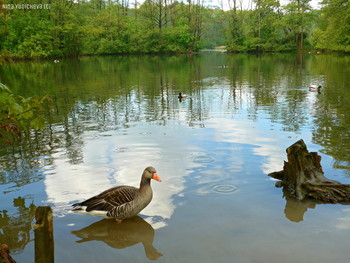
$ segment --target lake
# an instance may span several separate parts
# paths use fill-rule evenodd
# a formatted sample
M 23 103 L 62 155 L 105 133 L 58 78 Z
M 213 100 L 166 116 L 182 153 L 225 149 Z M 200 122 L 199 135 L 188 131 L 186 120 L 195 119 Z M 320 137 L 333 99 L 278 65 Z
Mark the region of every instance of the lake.
M 4 65 L 0 69 L 0 81 L 22 96 L 48 93 L 54 97 L 54 109 L 47 114 L 47 126 L 41 131 L 31 131 L 30 135 L 17 145 L 3 146 L 0 150 L 0 241 L 10 246 L 13 258 L 19 263 L 34 262 L 34 211 L 37 206 L 51 205 L 54 216 L 55 262 L 148 262 L 152 260 L 159 262 L 236 262 L 243 263 L 349 262 L 350 206 L 338 204 L 317 204 L 311 201 L 300 202 L 285 196 L 282 191 L 267 174 L 282 169 L 286 155 L 285 148 L 302 138 L 310 151 L 317 151 L 322 157 L 322 165 L 326 177 L 350 184 L 350 57 L 336 54 L 268 54 L 263 56 L 207 52 L 192 55 L 161 55 L 86 57 L 78 59 L 62 59 L 57 65 L 51 61 L 18 62 Z M 71 205 L 117 185 L 129 185 L 138 186 L 143 170 L 150 165 L 155 167 L 162 182 L 151 181 L 154 194 L 151 204 L 136 217 L 117 225 L 114 221 L 91 216 L 70 213 Z M 322 85 L 321 93 L 309 92 L 308 87 L 312 84 Z M 179 91 L 189 96 L 182 100 L 178 99 Z

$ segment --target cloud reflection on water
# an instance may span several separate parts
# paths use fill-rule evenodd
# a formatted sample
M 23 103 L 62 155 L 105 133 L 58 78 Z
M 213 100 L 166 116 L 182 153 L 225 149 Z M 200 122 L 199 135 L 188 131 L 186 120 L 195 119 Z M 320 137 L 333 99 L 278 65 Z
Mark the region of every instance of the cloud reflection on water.
M 267 174 L 273 171 L 280 170 L 283 163 L 283 154 L 285 150 L 285 146 L 281 144 L 277 134 L 270 130 L 267 135 L 266 131 L 255 128 L 260 124 L 251 120 L 216 118 L 211 118 L 207 123 L 207 127 L 214 129 L 215 140 L 238 144 L 247 144 L 255 146 L 253 151 L 256 155 L 266 157 L 266 161 L 262 163 L 261 170 L 262 168 L 263 173 Z
M 84 163 L 72 165 L 66 159 L 59 156 L 54 156 L 54 171 L 47 175 L 45 179 L 46 190 L 49 202 L 55 204 L 54 213 L 63 215 L 67 214 L 71 204 L 88 198 L 116 185 L 126 185 L 139 186 L 142 172 L 148 166 L 154 166 L 162 180 L 161 184 L 152 180 L 153 200 L 140 214 L 149 217 L 145 220 L 150 222 L 155 229 L 163 227 L 167 224 L 165 220 L 169 220 L 175 209 L 174 196 L 180 195 L 184 188 L 186 172 L 185 167 L 190 166 L 191 159 L 188 152 L 181 150 L 186 147 L 186 141 L 177 140 L 180 135 L 176 130 L 172 129 L 167 130 L 167 138 L 162 138 L 161 134 L 154 136 L 154 126 L 145 125 L 128 129 L 131 134 L 127 136 L 102 136 L 98 138 L 86 140 L 84 144 Z M 118 151 L 121 147 L 129 149 L 127 151 Z M 174 165 L 174 163 L 181 163 L 181 165 Z M 169 136 L 174 139 L 169 141 Z M 149 133 L 145 137 L 144 132 Z
M 279 144 L 277 136 L 272 131 L 268 137 L 262 128 L 257 128 L 261 123 L 249 120 L 213 117 L 203 122 L 207 128 L 205 133 L 195 131 L 201 127 L 181 127 L 179 122 L 169 122 L 165 126 L 152 123 L 140 123 L 127 129 L 125 136 L 117 131 L 109 131 L 93 137 L 93 132 L 85 131 L 80 138 L 83 142 L 83 163 L 77 164 L 72 164 L 59 153 L 53 155 L 53 164 L 45 179 L 46 190 L 48 201 L 56 205 L 54 211 L 56 215 L 63 215 L 67 214 L 72 203 L 86 199 L 116 185 L 127 185 L 138 186 L 142 172 L 146 166 L 155 166 L 163 183 L 151 182 L 154 193 L 153 201 L 141 213 L 152 226 L 156 229 L 166 226 L 176 207 L 174 200 L 175 196 L 183 197 L 187 176 L 193 173 L 196 168 L 205 167 L 207 168 L 196 175 L 200 176 L 190 185 L 196 193 L 201 194 L 215 193 L 214 189 L 215 185 L 231 184 L 239 187 L 241 180 L 233 176 L 232 172 L 241 172 L 245 163 L 244 156 L 238 154 L 234 155 L 229 154 L 240 145 L 253 145 L 252 150 L 255 155 L 262 156 L 267 159 L 261 165 L 262 172 L 266 174 L 275 170 L 280 170 L 283 159 L 284 145 Z M 228 142 L 227 149 L 218 149 L 214 151 L 206 145 L 197 143 L 207 141 L 209 135 L 215 143 Z M 216 159 L 227 158 L 228 154 L 230 159 L 230 167 L 229 171 L 222 167 L 223 163 L 217 163 Z

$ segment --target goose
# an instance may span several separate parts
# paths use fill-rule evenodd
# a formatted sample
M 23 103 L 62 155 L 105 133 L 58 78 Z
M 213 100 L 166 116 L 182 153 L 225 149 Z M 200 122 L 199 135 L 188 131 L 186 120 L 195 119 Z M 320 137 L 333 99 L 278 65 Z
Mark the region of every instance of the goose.
M 187 96 L 187 95 L 181 92 L 180 92 L 178 96 L 178 98 L 182 99 L 180 98 L 186 98 Z
M 320 92 L 320 90 L 322 86 L 312 85 L 311 86 L 310 84 L 309 91 L 316 92 Z
M 119 186 L 111 188 L 82 202 L 73 204 L 72 212 L 87 214 L 109 218 L 114 218 L 118 223 L 125 219 L 135 216 L 140 212 L 151 202 L 153 194 L 150 182 L 153 179 L 160 182 L 162 181 L 158 176 L 155 168 L 150 166 L 145 169 L 141 177 L 140 187 L 138 188 L 131 186 Z

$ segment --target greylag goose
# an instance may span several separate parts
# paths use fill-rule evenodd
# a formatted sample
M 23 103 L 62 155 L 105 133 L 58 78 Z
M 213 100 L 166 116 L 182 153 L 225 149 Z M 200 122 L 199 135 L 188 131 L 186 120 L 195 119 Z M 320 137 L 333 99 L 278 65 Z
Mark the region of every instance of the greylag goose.
M 320 90 L 322 86 L 312 85 L 311 86 L 310 84 L 309 91 L 316 92 L 320 92 Z
M 144 171 L 141 178 L 140 187 L 138 188 L 131 186 L 120 186 L 111 188 L 82 202 L 73 204 L 73 208 L 72 211 L 79 213 L 100 216 L 107 218 L 113 218 L 120 222 L 125 219 L 135 216 L 151 202 L 153 195 L 150 180 L 153 179 L 161 182 L 161 181 L 156 172 L 155 168 L 151 167 L 147 167 Z

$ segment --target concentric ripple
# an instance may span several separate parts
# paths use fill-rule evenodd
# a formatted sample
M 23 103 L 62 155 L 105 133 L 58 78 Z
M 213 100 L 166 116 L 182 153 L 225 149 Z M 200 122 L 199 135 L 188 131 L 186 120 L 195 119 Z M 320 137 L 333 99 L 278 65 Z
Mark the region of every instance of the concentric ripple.
M 194 158 L 194 162 L 197 163 L 210 163 L 214 161 L 214 158 L 207 156 L 198 156 Z
M 219 184 L 214 186 L 213 185 L 212 189 L 217 192 L 226 194 L 231 193 L 232 193 L 238 190 L 238 187 L 234 185 L 230 184 Z

